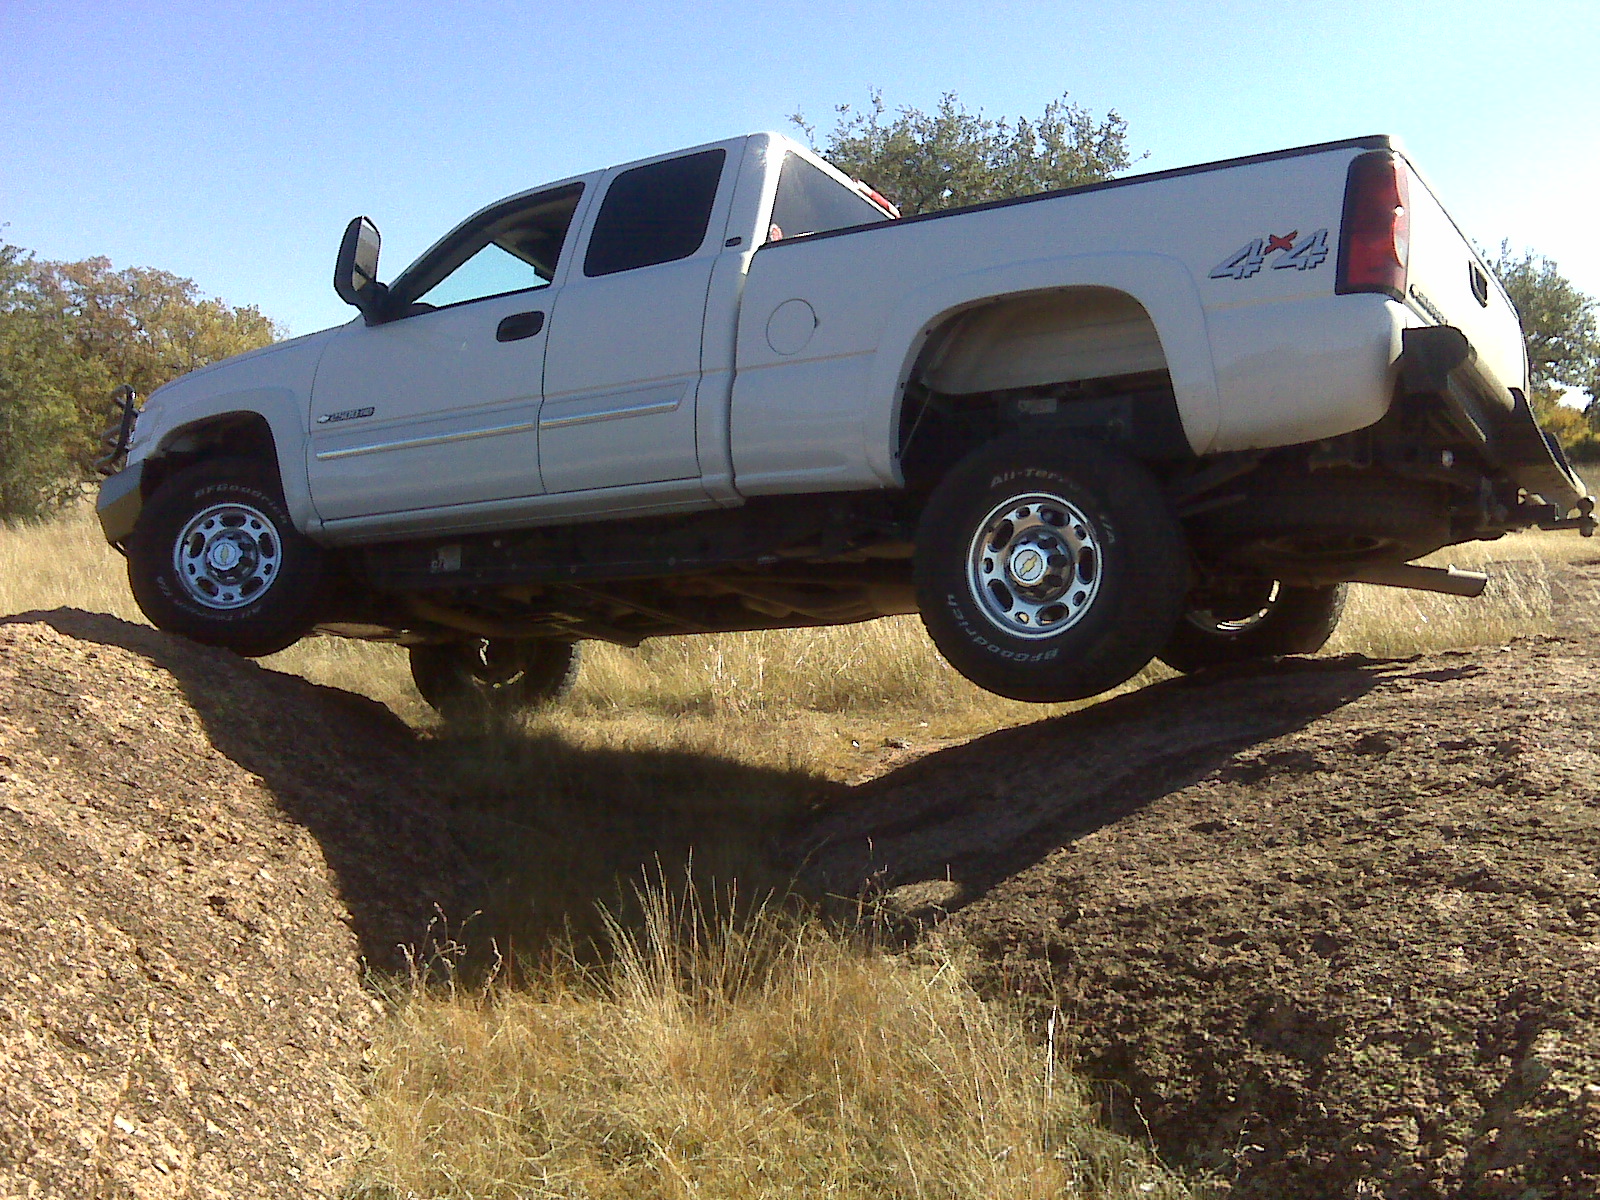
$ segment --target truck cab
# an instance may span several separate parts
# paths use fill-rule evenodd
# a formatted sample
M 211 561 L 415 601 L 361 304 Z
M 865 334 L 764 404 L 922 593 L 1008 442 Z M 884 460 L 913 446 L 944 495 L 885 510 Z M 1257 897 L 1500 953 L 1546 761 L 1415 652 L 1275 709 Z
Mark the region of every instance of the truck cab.
M 686 511 L 736 501 L 728 425 L 740 287 L 754 252 L 769 240 L 890 219 L 891 213 L 810 152 L 779 135 L 754 135 L 567 180 L 498 202 L 467 219 L 403 272 L 362 320 L 342 328 L 323 353 L 311 397 L 308 485 L 318 531 L 329 542 L 427 532 L 458 532 L 602 516 Z

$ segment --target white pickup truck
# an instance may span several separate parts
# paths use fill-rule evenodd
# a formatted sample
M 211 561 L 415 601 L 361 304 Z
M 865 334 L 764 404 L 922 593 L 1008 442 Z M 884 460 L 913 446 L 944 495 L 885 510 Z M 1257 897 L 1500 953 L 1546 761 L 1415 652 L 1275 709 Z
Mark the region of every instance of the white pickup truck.
M 1523 337 L 1509 299 L 1406 156 L 1385 136 L 1311 146 L 903 219 L 870 190 L 783 136 L 765 132 L 559 181 L 497 202 L 467 219 L 386 285 L 379 282 L 377 228 L 361 217 L 345 232 L 334 283 L 360 319 L 192 372 L 125 410 L 98 505 L 107 540 L 126 551 L 134 596 L 157 626 L 251 655 L 272 652 L 315 630 L 407 644 L 421 693 L 447 714 L 550 697 L 570 683 L 583 638 L 633 645 L 658 635 L 846 623 L 915 611 L 956 669 L 991 691 L 1037 702 L 1089 696 L 1126 680 L 1156 656 L 1181 669 L 1319 648 L 1337 621 L 1347 580 L 1477 594 L 1483 578 L 1410 564 L 1434 549 L 1530 526 L 1593 529 L 1586 487 L 1529 414 Z

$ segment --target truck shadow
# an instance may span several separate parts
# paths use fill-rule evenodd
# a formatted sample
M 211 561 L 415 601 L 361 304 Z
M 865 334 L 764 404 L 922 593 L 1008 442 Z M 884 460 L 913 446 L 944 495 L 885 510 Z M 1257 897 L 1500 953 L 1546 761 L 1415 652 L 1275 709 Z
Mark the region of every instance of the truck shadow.
M 842 899 L 919 884 L 940 886 L 911 891 L 911 904 L 923 893 L 943 912 L 960 906 L 1010 876 L 1105 825 L 1134 818 L 1150 804 L 1226 766 L 1241 750 L 1292 731 L 1368 692 L 1402 663 L 1352 655 L 1326 659 L 1293 659 L 1173 678 L 1069 714 L 997 732 L 928 756 L 860 786 L 784 848 L 804 889 Z
M 412 728 L 374 700 L 259 666 L 249 660 L 107 615 L 61 609 L 3 617 L 6 623 L 44 623 L 70 638 L 132 652 L 175 681 L 213 748 L 259 779 L 284 818 L 305 828 L 318 842 L 367 963 L 380 972 L 405 971 L 430 962 L 451 970 L 501 962 L 510 954 L 536 954 L 556 943 L 588 952 L 605 940 L 600 905 L 628 925 L 643 887 L 716 887 L 725 898 L 733 880 L 748 898 L 782 888 L 784 881 L 767 865 L 771 834 L 842 788 L 805 772 L 765 769 L 689 751 L 608 749 L 577 745 L 537 728 L 488 730 L 472 736 L 442 737 Z M 104 754 L 170 752 L 171 728 L 182 712 L 168 709 L 149 714 L 168 728 L 146 748 L 104 747 Z M 170 800 L 180 805 L 185 787 L 205 788 L 188 761 L 173 768 L 187 776 Z M 111 674 L 94 691 L 99 702 L 117 704 L 119 680 Z
M 757 905 L 796 900 L 793 875 L 774 848 L 848 793 L 846 786 L 805 771 L 762 767 L 698 750 L 655 747 L 575 745 L 569 737 L 537 724 L 427 740 L 423 752 L 436 770 L 451 777 L 451 825 L 474 850 L 486 876 L 472 954 L 481 957 L 488 941 L 536 958 L 551 951 L 590 960 L 607 954 L 609 923 L 630 933 L 641 930 L 649 897 L 664 890 L 677 908 L 692 897 L 691 911 L 730 915 Z
M 261 780 L 283 814 L 316 837 L 369 965 L 388 972 L 443 951 L 471 967 L 549 952 L 604 953 L 604 909 L 625 928 L 636 925 L 642 888 L 696 893 L 719 911 L 784 895 L 830 900 L 855 913 L 860 899 L 907 884 L 940 883 L 942 907 L 953 907 L 1097 828 L 1135 816 L 1154 801 L 1224 766 L 1242 749 L 1294 729 L 1366 692 L 1399 666 L 1358 657 L 1300 661 L 1163 682 L 1072 714 L 1004 730 L 932 754 L 854 788 L 802 770 L 764 768 L 694 750 L 584 746 L 536 725 L 448 738 L 414 730 L 375 701 L 307 681 L 113 617 L 63 609 L 8 618 L 48 624 L 66 636 L 129 650 L 173 677 L 215 749 Z

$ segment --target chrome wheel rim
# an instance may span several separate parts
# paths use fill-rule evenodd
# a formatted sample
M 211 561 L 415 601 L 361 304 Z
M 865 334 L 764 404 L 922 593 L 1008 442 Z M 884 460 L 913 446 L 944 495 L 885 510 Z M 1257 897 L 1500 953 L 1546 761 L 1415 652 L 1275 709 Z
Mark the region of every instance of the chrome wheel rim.
M 993 626 L 1011 636 L 1031 641 L 1052 637 L 1075 625 L 1092 607 L 1101 585 L 1103 564 L 1099 531 L 1080 509 L 1052 493 L 1030 493 L 1008 499 L 991 510 L 980 523 L 969 547 L 967 570 L 968 588 L 982 613 Z
M 212 505 L 194 516 L 184 527 L 176 541 L 173 556 L 174 571 L 187 597 L 196 603 L 211 610 L 235 610 L 256 601 L 275 582 L 282 564 L 282 540 L 275 524 L 260 511 L 248 505 L 229 503 Z

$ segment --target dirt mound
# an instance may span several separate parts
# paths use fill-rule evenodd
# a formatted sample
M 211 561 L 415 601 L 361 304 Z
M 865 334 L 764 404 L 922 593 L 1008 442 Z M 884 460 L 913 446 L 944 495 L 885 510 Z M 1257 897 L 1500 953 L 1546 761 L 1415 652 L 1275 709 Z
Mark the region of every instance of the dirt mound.
M 1060 1011 L 1081 1069 L 1107 1086 L 1109 1111 L 1124 1128 L 1150 1131 L 1169 1158 L 1216 1172 L 1240 1196 L 1293 1200 L 1338 1197 L 1591 1197 L 1600 1192 L 1600 763 L 1592 742 L 1600 711 L 1600 664 L 1584 618 L 1567 621 L 1569 636 L 1399 662 L 1338 658 L 1169 682 L 1071 716 L 997 734 L 926 758 L 866 786 L 793 849 L 816 884 L 847 893 L 869 880 L 920 921 L 942 920 L 979 950 L 993 992 L 1023 997 L 1042 1021 Z M 1594 592 L 1580 577 L 1567 594 Z
M 339 1159 L 361 1146 L 359 1111 L 351 1087 L 378 1004 L 363 984 L 362 960 L 386 969 L 400 964 L 399 945 L 421 943 L 436 904 L 460 917 L 470 871 L 428 807 L 430 788 L 415 759 L 411 732 L 379 706 L 115 619 L 62 610 L 0 622 L 0 1194 L 47 1197 L 332 1195 Z
M 857 787 L 826 789 L 819 816 L 774 846 L 820 892 L 885 891 L 914 927 L 939 921 L 977 948 L 992 992 L 1025 999 L 1042 1023 L 1058 1011 L 1080 1068 L 1106 1086 L 1108 1113 L 1131 1133 L 1151 1132 L 1170 1159 L 1216 1172 L 1241 1197 L 1306 1200 L 1334 1197 L 1593 1197 L 1600 1189 L 1600 763 L 1591 743 L 1600 701 L 1600 567 L 1565 568 L 1551 581 L 1563 636 L 1397 662 L 1328 658 L 1171 681 L 1084 711 L 935 752 Z M 443 764 L 382 707 L 110 618 L 63 611 L 0 622 L 0 1193 L 47 1197 L 330 1195 L 341 1159 L 363 1144 L 353 1090 L 376 1005 L 360 964 L 396 968 L 436 910 L 462 917 L 482 892 L 435 813 Z M 609 779 L 591 752 L 568 748 L 562 771 Z M 711 771 L 710 760 L 674 761 L 662 780 Z

